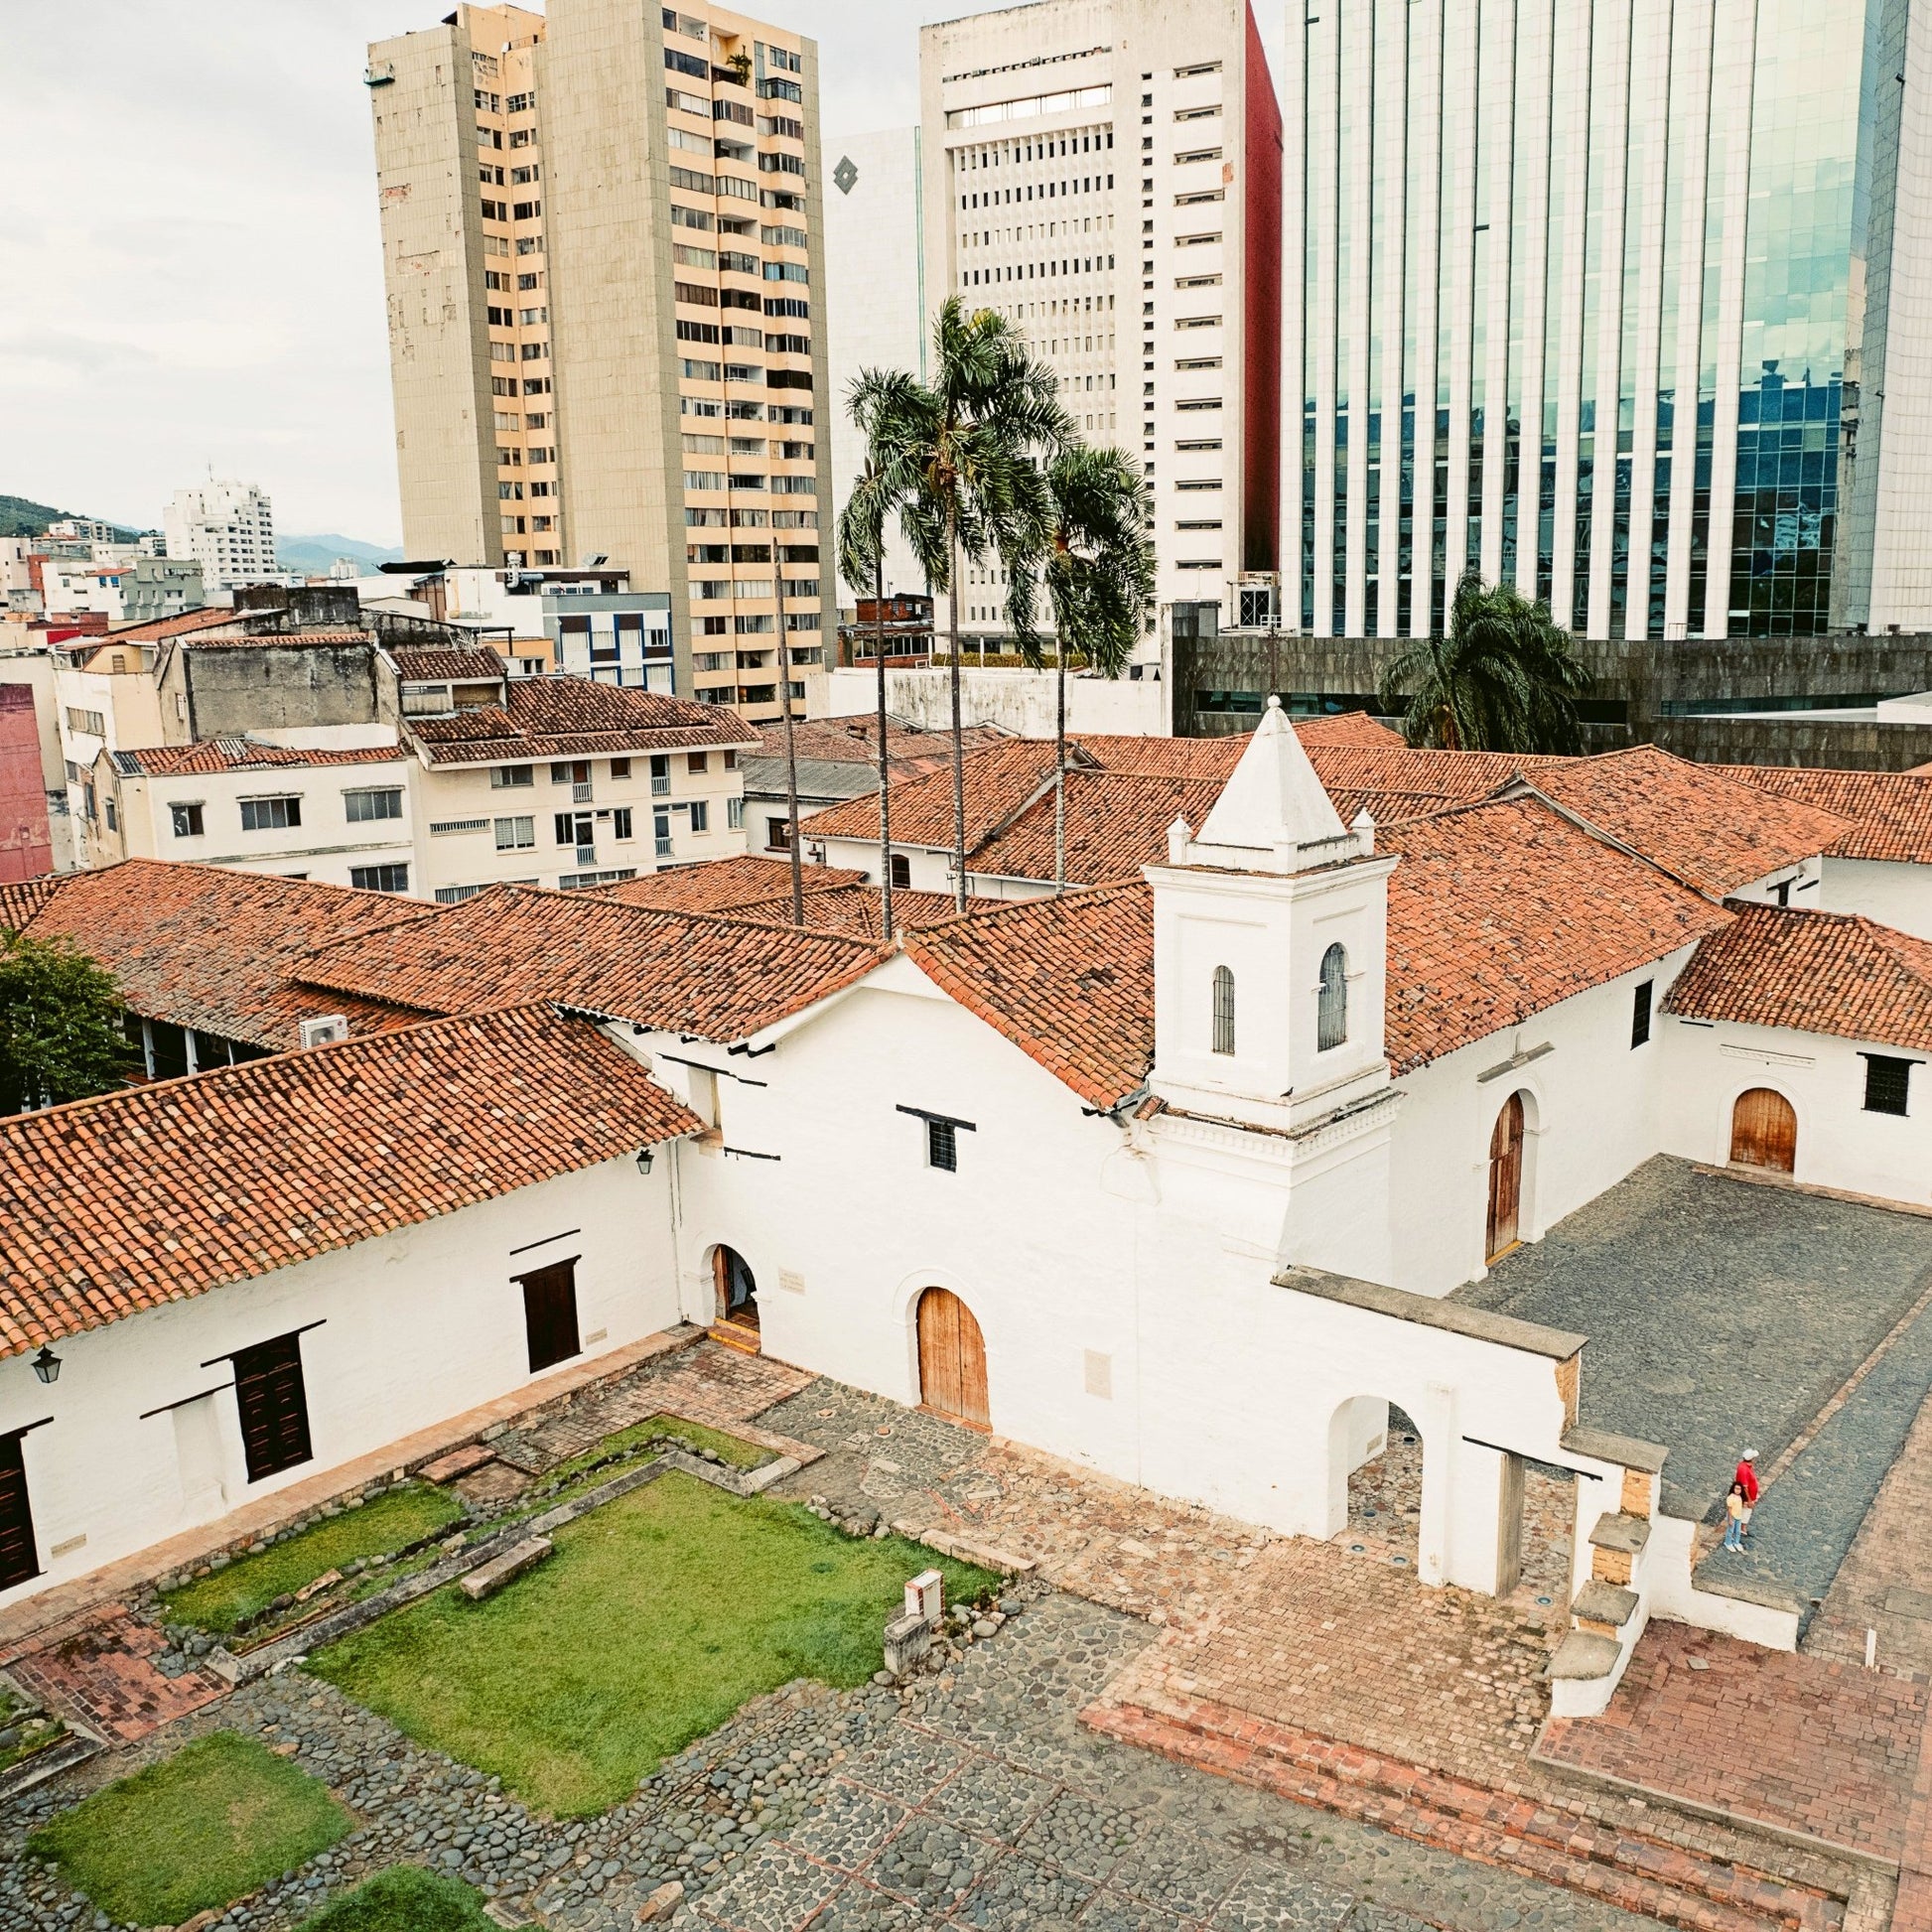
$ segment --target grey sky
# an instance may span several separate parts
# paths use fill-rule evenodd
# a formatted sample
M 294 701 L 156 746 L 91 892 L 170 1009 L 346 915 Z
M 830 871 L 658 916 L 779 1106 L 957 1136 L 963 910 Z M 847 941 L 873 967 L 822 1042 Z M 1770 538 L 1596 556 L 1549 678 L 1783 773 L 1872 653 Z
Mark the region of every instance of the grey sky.
M 33 31 L 0 32 L 0 122 L 16 173 L 14 207 L 0 237 L 0 490 L 138 525 L 158 525 L 168 493 L 211 466 L 267 487 L 283 531 L 331 530 L 376 542 L 400 541 L 366 95 L 360 81 L 366 42 L 438 20 L 449 0 L 78 0 L 34 10 Z M 821 41 L 826 138 L 915 118 L 917 25 L 977 10 L 942 0 L 772 0 L 745 7 Z

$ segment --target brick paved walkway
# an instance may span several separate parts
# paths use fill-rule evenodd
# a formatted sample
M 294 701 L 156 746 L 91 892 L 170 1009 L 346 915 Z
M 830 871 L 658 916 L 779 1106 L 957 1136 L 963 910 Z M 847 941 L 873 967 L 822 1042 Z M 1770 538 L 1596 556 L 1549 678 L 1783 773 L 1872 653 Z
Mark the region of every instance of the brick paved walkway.
M 1678 1624 L 1657 1623 L 1647 1632 L 1603 1719 L 1550 1723 L 1539 1754 L 1557 1765 L 1603 1777 L 1894 1864 L 1901 1859 L 1928 1716 L 1928 1687 L 1884 1674 L 1762 1648 Z
M 160 1631 L 133 1619 L 122 1606 L 113 1605 L 42 1634 L 36 1648 L 9 1657 L 6 1667 L 23 1688 L 62 1717 L 93 1730 L 112 1743 L 128 1743 L 226 1695 L 229 1686 L 210 1674 L 197 1669 L 170 1679 L 148 1660 L 168 1647 Z

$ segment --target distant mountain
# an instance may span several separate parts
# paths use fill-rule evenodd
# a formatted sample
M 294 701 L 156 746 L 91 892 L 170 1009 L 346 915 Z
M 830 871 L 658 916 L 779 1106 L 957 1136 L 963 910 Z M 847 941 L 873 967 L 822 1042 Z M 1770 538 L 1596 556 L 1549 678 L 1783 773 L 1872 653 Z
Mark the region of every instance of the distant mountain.
M 276 544 L 278 559 L 285 569 L 314 574 L 327 573 L 339 559 L 348 558 L 363 566 L 371 573 L 383 563 L 403 560 L 404 553 L 401 549 L 383 548 L 334 533 L 279 534 Z
M 17 496 L 0 494 L 0 537 L 32 537 L 44 535 L 50 523 L 69 517 L 80 517 L 83 513 L 66 510 Z M 115 539 L 132 541 L 137 532 L 115 525 Z

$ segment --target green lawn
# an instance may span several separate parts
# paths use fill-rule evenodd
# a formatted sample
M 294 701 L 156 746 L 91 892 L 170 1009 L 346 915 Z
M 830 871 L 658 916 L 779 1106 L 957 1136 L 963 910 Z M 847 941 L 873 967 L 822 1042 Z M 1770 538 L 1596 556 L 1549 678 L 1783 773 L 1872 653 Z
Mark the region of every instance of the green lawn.
M 205 1909 L 222 1907 L 339 1842 L 353 1822 L 325 1785 L 253 1740 L 220 1731 L 95 1794 L 29 1837 L 29 1852 L 58 1863 L 66 1877 L 115 1922 L 172 1926 Z
M 609 1436 L 585 1452 L 556 1466 L 546 1474 L 546 1480 L 568 1479 L 613 1454 L 638 1449 L 655 1438 L 675 1438 L 697 1450 L 712 1450 L 733 1467 L 750 1470 L 774 1459 L 771 1451 L 735 1437 L 672 1416 L 660 1415 Z
M 495 1932 L 494 1923 L 483 1913 L 482 1895 L 459 1881 L 412 1866 L 396 1866 L 379 1873 L 304 1922 L 299 1932 Z
M 223 1570 L 167 1593 L 162 1599 L 168 1622 L 189 1623 L 216 1635 L 232 1635 L 243 1619 L 262 1609 L 280 1595 L 293 1592 L 331 1571 L 355 1560 L 390 1554 L 461 1519 L 466 1514 L 459 1498 L 429 1485 L 410 1485 L 384 1494 L 253 1556 L 240 1559 Z
M 904 1581 L 931 1565 L 943 1570 L 952 1598 L 972 1596 L 998 1580 L 904 1540 L 853 1541 L 794 1505 L 735 1497 L 675 1471 L 556 1532 L 554 1557 L 494 1597 L 474 1605 L 449 1587 L 322 1651 L 307 1668 L 387 1717 L 412 1736 L 501 1779 L 521 1797 L 558 1815 L 584 1815 L 614 1805 L 664 1758 L 717 1727 L 750 1698 L 803 1675 L 845 1688 L 860 1685 L 880 1666 L 883 1623 L 900 1605 Z

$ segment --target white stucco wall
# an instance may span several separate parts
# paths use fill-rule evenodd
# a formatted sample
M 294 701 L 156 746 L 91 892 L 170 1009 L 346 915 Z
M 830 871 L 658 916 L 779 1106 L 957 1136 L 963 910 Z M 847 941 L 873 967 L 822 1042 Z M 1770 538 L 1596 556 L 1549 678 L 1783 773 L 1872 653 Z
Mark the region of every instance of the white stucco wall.
M 43 1576 L 0 1596 L 7 1603 L 215 1519 L 245 1501 L 337 1467 L 530 1382 L 522 1294 L 512 1277 L 575 1255 L 580 1333 L 586 1357 L 619 1348 L 675 1322 L 677 1299 L 671 1255 L 669 1162 L 661 1154 L 652 1174 L 640 1177 L 631 1155 L 399 1232 L 61 1341 L 61 1378 L 44 1387 L 23 1359 L 0 1364 L 0 1434 L 29 1427 L 22 1446 Z M 228 1353 L 315 1324 L 300 1338 L 314 1453 L 311 1460 L 252 1485 L 246 1475 Z M 213 1390 L 189 1410 L 163 1408 Z
M 1056 729 L 1056 678 L 1049 672 L 1032 672 L 1016 668 L 962 669 L 962 717 L 966 725 L 990 725 L 1027 739 L 1052 739 Z M 1170 736 L 1173 728 L 1168 686 L 1157 677 L 1118 680 L 1075 674 L 1067 684 L 1068 730 L 1099 735 Z M 944 666 L 888 672 L 888 706 L 894 716 L 925 730 L 951 729 L 951 675 Z M 811 716 L 870 714 L 877 705 L 877 672 L 871 669 L 831 669 L 822 682 L 811 680 Z
M 1918 1204 L 1932 1204 L 1932 1062 L 1881 1044 L 1725 1023 L 1709 1024 L 1667 1019 L 1673 1072 L 1664 1118 L 1663 1151 L 1719 1166 L 1728 1161 L 1733 1109 L 1738 1096 L 1751 1088 L 1768 1087 L 1788 1099 L 1797 1116 L 1795 1180 Z M 1864 1111 L 1865 1050 L 1914 1060 L 1906 1117 Z
M 1823 911 L 1861 914 L 1920 938 L 1932 940 L 1932 867 L 1829 857 L 1823 863 L 1823 891 L 1795 903 L 1813 903 Z
M 1405 1099 L 1396 1134 L 1392 1196 L 1395 1286 L 1437 1296 L 1484 1276 L 1490 1139 L 1498 1115 L 1513 1092 L 1523 1092 L 1526 1130 L 1520 1239 L 1531 1242 L 1661 1150 L 1661 1095 L 1675 1080 L 1659 1009 L 1692 950 L 1687 947 L 1650 966 L 1577 995 L 1515 1029 L 1478 1040 L 1403 1077 Z M 1652 1037 L 1646 1045 L 1631 1047 L 1635 987 L 1653 982 Z M 1518 1055 L 1536 1055 L 1512 1070 L 1481 1078 Z

